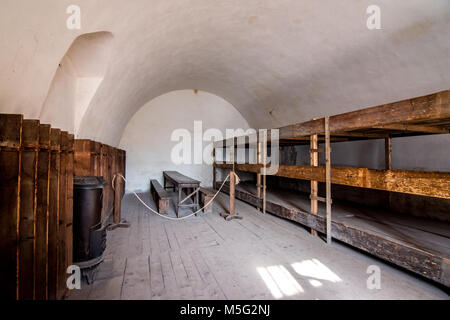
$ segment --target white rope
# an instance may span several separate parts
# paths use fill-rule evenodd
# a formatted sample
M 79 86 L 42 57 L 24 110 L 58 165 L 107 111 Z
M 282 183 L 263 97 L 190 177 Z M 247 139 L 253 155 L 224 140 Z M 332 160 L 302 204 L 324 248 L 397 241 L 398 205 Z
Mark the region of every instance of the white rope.
M 154 213 L 166 219 L 173 220 L 180 220 L 188 218 L 196 214 L 213 202 L 213 201 L 220 192 L 223 187 L 230 176 L 230 174 L 227 175 L 227 176 L 222 183 L 222 184 L 216 193 L 208 203 L 198 210 L 186 216 L 178 218 L 175 218 L 163 215 L 153 209 L 149 206 L 139 197 L 135 191 L 131 191 L 141 203 L 148 209 Z M 117 176 L 121 177 L 127 184 L 127 181 L 123 175 L 118 173 L 119 174 L 115 174 L 112 180 L 112 186 L 114 190 L 114 184 L 116 176 Z M 197 190 L 183 200 L 184 201 L 185 200 L 200 189 L 199 187 Z
M 183 203 L 193 195 L 199 191 L 201 189 L 199 188 L 198 188 L 190 194 L 186 196 L 183 200 L 178 203 L 181 204 Z

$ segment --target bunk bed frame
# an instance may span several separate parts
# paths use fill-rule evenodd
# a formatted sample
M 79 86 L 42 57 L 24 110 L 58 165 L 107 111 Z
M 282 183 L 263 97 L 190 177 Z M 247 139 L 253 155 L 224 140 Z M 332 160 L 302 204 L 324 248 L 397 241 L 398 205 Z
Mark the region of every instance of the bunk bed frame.
M 333 219 L 331 209 L 331 183 L 335 184 L 446 199 L 450 199 L 450 172 L 417 171 L 413 170 L 396 170 L 392 168 L 392 139 L 399 137 L 450 133 L 450 89 L 433 94 L 309 121 L 279 128 L 279 145 L 310 145 L 310 166 L 298 165 L 279 165 L 279 170 L 274 176 L 311 181 L 310 202 L 310 211 L 302 210 L 267 200 L 266 192 L 265 159 L 267 155 L 266 145 L 256 137 L 237 137 L 215 142 L 213 155 L 216 155 L 215 149 L 220 148 L 249 146 L 249 141 L 257 141 L 257 164 L 235 163 L 234 155 L 230 163 L 219 163 L 214 157 L 213 174 L 213 184 L 216 189 L 221 183 L 216 181 L 216 169 L 224 169 L 248 172 L 257 174 L 256 192 L 236 188 L 234 193 L 236 197 L 268 212 L 300 223 L 310 228 L 312 234 L 325 233 L 328 244 L 334 238 L 396 264 L 450 287 L 450 247 L 448 232 L 444 232 L 443 236 L 446 242 L 441 250 L 427 249 L 392 237 L 371 232 Z M 385 170 L 377 170 L 366 168 L 340 167 L 332 167 L 330 158 L 332 142 L 367 140 L 372 139 L 385 139 Z M 318 197 L 318 182 L 324 182 L 326 186 L 326 197 Z M 319 166 L 319 152 L 325 152 L 325 166 Z M 319 202 L 325 202 L 325 211 L 319 214 Z M 270 134 L 266 133 L 263 138 L 270 144 Z M 325 148 L 319 148 L 319 142 L 325 142 Z M 224 191 L 229 191 L 228 184 Z

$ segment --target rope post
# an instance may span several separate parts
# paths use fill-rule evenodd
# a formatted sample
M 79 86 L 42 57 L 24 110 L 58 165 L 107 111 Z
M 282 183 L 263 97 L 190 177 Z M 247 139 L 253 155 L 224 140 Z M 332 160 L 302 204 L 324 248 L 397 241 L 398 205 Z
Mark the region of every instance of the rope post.
M 124 178 L 121 174 L 115 174 L 112 180 L 112 186 L 114 193 L 114 206 L 113 219 L 113 223 L 108 225 L 108 229 L 109 231 L 113 230 L 117 228 L 129 228 L 130 224 L 125 219 L 121 219 L 121 201 L 123 196 L 124 186 L 124 179 L 117 179 L 117 176 Z
M 229 196 L 230 200 L 229 209 L 229 213 L 221 213 L 220 215 L 225 218 L 226 221 L 229 221 L 233 219 L 242 219 L 242 217 L 238 215 L 235 211 L 235 187 L 236 183 L 235 164 L 236 161 L 235 156 L 235 147 L 236 147 L 234 143 L 235 139 L 233 139 L 233 141 L 232 145 L 230 149 L 230 160 L 232 161 L 233 167 L 232 165 L 232 170 L 230 172 L 230 183 Z

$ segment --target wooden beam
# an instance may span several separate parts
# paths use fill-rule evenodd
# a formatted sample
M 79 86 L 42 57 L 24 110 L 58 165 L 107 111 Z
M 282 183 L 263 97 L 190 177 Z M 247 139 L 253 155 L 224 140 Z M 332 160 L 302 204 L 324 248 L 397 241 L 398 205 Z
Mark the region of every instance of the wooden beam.
M 388 135 L 387 133 L 375 133 L 355 132 L 335 132 L 331 134 L 333 141 L 334 139 L 333 138 L 337 136 L 340 137 L 351 137 L 358 138 L 377 139 L 383 139 L 389 136 Z
M 363 168 L 339 167 L 331 167 L 331 179 L 332 183 L 350 186 L 368 188 L 396 192 L 420 195 L 448 199 L 450 199 L 450 172 L 444 172 L 420 171 L 398 170 L 379 170 Z M 276 176 L 298 179 L 309 180 L 316 180 L 320 182 L 325 182 L 325 167 L 319 167 L 292 165 L 280 165 Z M 257 172 L 261 166 L 256 164 L 236 164 L 235 169 L 239 171 Z M 225 164 L 214 164 L 219 168 L 229 168 L 233 165 Z
M 405 124 L 407 123 L 403 124 L 390 124 L 384 125 L 374 126 L 375 129 L 394 130 L 399 131 L 404 131 L 419 132 L 423 133 L 442 134 L 446 134 L 450 133 L 450 130 L 446 128 L 442 128 L 431 126 L 421 125 Z
M 425 121 L 446 118 L 450 118 L 450 90 L 446 90 L 437 93 L 378 106 L 341 114 L 330 117 L 330 133 L 368 128 L 395 123 L 413 121 Z M 324 133 L 324 118 L 291 125 L 280 128 L 280 139 L 287 139 Z

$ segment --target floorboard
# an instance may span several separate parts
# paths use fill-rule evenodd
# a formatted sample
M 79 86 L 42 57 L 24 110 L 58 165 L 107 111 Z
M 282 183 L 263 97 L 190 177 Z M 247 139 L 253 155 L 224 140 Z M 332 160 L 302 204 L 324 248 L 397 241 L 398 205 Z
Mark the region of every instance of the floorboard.
M 122 216 L 132 224 L 127 230 L 119 228 L 108 232 L 104 261 L 97 270 L 92 286 L 83 282 L 81 290 L 73 290 L 70 299 L 269 299 L 444 299 L 449 298 L 442 289 L 419 277 L 403 271 L 370 256 L 336 243 L 330 246 L 318 238 L 310 235 L 308 230 L 293 222 L 268 214 L 263 214 L 247 203 L 237 201 L 236 210 L 243 216 L 242 220 L 226 221 L 218 215 L 228 207 L 228 196 L 220 193 L 214 204 L 212 213 L 204 213 L 179 221 L 168 220 L 151 213 L 131 195 L 127 193 L 122 202 Z M 381 290 L 371 290 L 367 288 L 367 267 L 375 264 L 381 268 Z M 147 192 L 140 195 L 149 206 L 156 207 Z M 168 216 L 175 217 L 174 209 L 172 204 Z M 182 209 L 180 216 L 189 214 L 189 209 Z

